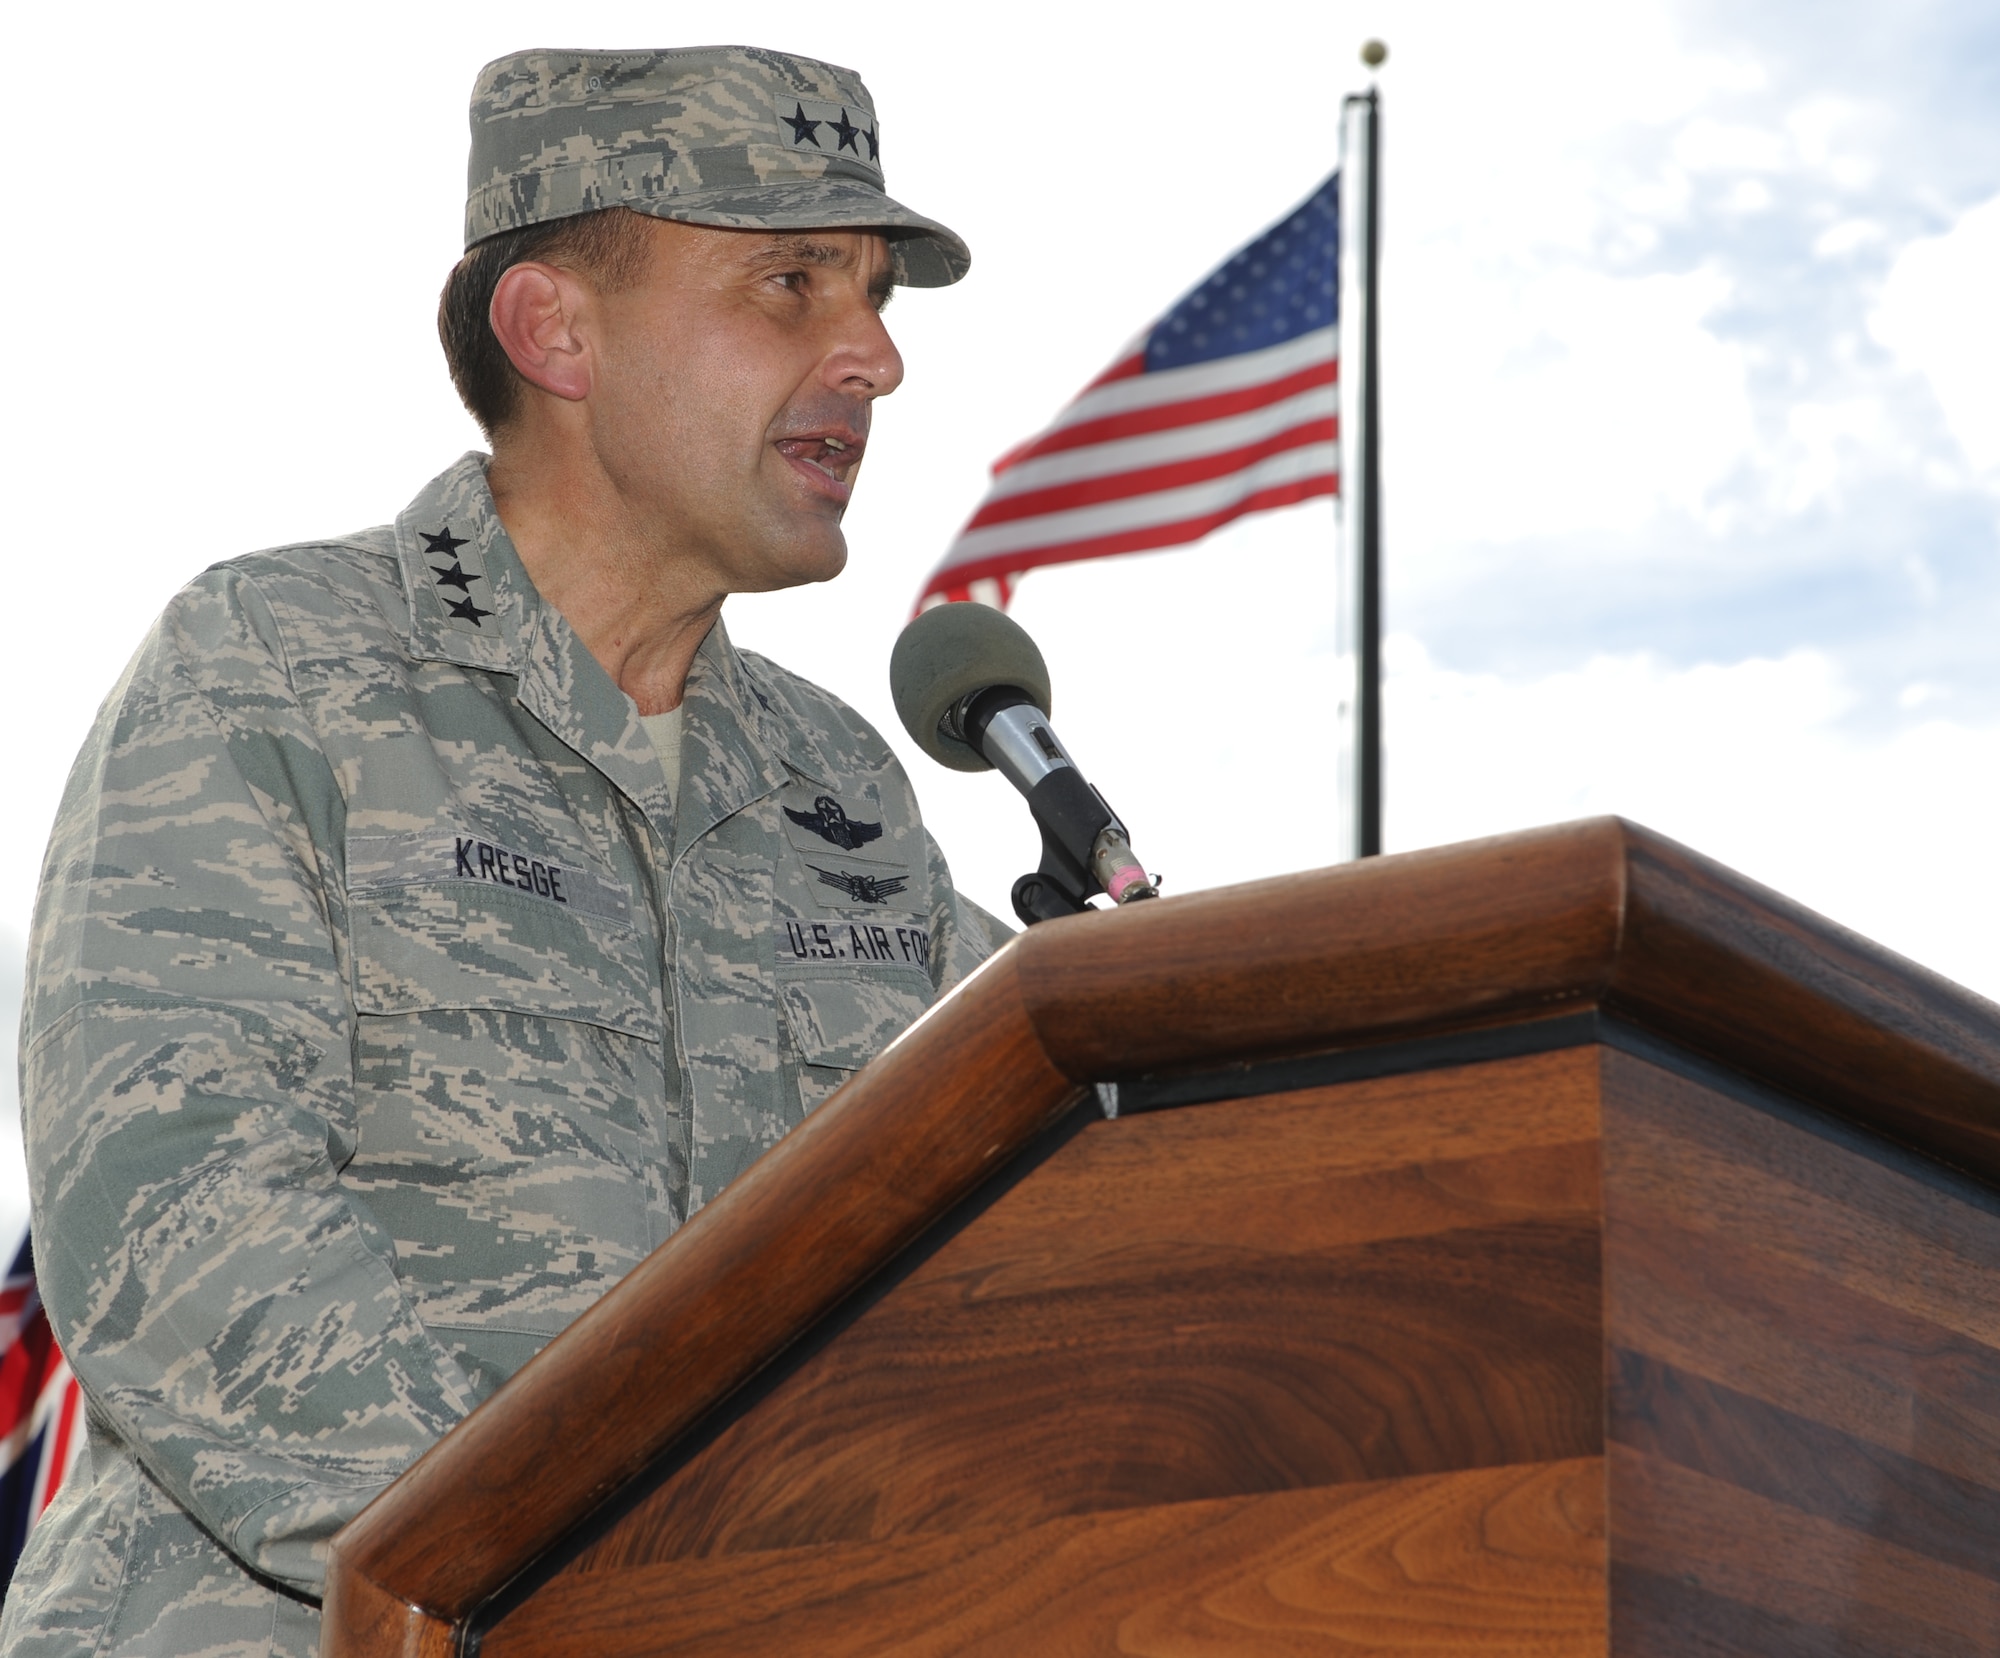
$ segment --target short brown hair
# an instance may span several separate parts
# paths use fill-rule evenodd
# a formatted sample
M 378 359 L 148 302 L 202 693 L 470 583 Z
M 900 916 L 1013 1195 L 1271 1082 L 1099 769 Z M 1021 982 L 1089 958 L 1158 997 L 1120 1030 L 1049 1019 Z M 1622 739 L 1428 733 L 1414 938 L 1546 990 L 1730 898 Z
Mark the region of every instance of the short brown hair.
M 465 405 L 489 440 L 518 413 L 522 380 L 491 330 L 490 310 L 498 282 L 508 268 L 527 261 L 544 262 L 580 272 L 603 292 L 616 292 L 640 278 L 650 249 L 646 217 L 623 206 L 567 217 L 493 235 L 470 248 L 450 273 L 439 298 L 438 329 L 453 383 Z

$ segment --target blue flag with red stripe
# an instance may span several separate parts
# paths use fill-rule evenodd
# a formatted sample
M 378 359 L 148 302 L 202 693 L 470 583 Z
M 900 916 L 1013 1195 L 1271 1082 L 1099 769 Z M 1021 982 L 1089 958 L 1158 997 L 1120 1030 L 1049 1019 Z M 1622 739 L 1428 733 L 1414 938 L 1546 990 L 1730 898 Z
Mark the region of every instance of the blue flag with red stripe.
M 25 1237 L 0 1290 L 0 1595 L 4 1595 L 24 1543 L 73 1466 L 83 1441 L 80 1391 L 58 1347 L 37 1289 L 31 1242 Z

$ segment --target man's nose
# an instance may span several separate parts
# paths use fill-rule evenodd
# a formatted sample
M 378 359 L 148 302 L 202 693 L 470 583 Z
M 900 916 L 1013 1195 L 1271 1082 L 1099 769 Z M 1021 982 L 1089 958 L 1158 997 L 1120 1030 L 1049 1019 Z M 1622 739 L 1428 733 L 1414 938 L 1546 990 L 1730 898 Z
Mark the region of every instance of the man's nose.
M 825 383 L 832 389 L 873 398 L 888 395 L 900 385 L 904 375 L 904 362 L 888 331 L 882 317 L 871 301 L 861 299 L 844 318 L 839 338 L 825 361 Z

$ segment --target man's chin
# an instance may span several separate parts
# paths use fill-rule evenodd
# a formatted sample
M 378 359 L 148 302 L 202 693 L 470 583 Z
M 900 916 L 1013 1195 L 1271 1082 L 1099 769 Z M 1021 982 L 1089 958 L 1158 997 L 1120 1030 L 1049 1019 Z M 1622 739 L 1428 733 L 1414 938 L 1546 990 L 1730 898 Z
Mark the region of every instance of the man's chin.
M 844 536 L 836 526 L 825 526 L 825 533 L 801 540 L 780 550 L 767 551 L 764 570 L 758 573 L 755 587 L 744 590 L 773 591 L 830 581 L 842 573 L 847 563 L 848 551 Z

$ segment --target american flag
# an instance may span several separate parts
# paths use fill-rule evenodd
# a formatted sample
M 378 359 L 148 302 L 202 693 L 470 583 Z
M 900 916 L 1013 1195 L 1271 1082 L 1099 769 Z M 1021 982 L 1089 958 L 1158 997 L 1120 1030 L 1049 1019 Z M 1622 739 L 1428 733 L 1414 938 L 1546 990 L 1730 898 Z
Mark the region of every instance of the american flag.
M 1020 574 L 1035 567 L 1189 543 L 1244 514 L 1338 493 L 1337 346 L 1338 178 L 1336 172 L 1291 214 L 1228 259 L 1149 329 L 1040 434 L 995 462 L 991 490 L 924 585 L 917 607 L 975 598 L 1004 607 Z
M 24 1239 L 0 1291 L 0 1595 L 4 1593 L 28 1534 L 73 1467 L 83 1442 L 81 1392 L 55 1341 L 37 1289 L 30 1239 Z

